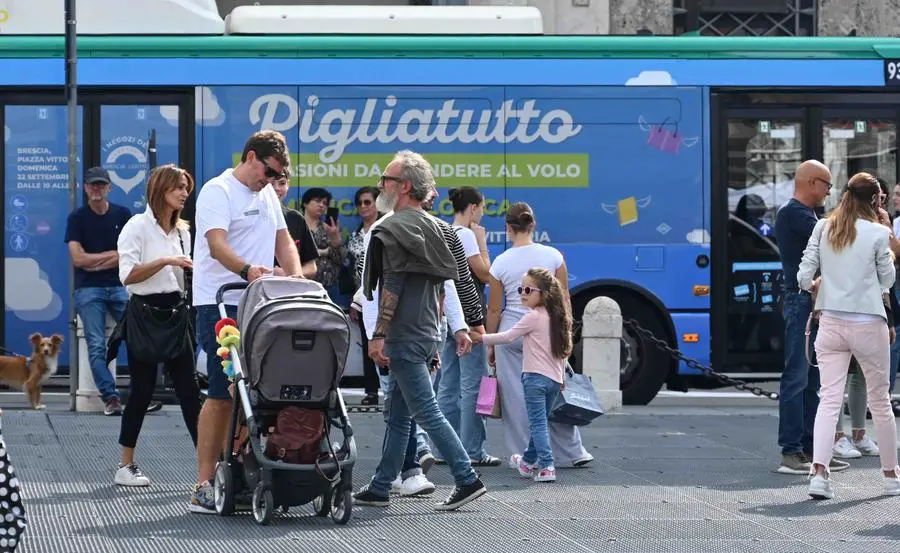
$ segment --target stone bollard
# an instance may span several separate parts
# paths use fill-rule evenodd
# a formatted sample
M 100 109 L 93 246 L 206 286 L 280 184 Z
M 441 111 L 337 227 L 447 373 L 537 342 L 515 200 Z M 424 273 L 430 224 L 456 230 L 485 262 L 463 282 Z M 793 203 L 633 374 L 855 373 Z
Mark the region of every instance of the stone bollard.
M 76 335 L 78 343 L 77 352 L 78 356 L 78 388 L 76 392 L 76 412 L 103 412 L 105 407 L 94 381 L 83 327 L 80 317 L 76 317 Z M 107 315 L 106 326 L 106 343 L 115 326 L 115 321 Z M 114 382 L 116 378 L 116 360 L 114 359 L 109 366 Z
M 585 308 L 582 319 L 582 373 L 591 378 L 595 390 L 606 412 L 620 410 L 622 406 L 622 394 L 620 388 L 620 367 L 622 324 L 622 318 L 619 305 L 611 298 L 602 296 L 591 299 Z

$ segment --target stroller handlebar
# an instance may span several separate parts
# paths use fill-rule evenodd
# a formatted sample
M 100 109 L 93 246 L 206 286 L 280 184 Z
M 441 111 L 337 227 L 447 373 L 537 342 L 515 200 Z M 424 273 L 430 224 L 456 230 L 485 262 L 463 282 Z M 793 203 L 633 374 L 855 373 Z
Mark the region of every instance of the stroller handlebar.
M 224 295 L 227 292 L 233 290 L 244 290 L 249 286 L 249 282 L 231 282 L 223 285 L 219 288 L 216 294 L 216 301 L 217 305 L 221 304 L 223 303 Z

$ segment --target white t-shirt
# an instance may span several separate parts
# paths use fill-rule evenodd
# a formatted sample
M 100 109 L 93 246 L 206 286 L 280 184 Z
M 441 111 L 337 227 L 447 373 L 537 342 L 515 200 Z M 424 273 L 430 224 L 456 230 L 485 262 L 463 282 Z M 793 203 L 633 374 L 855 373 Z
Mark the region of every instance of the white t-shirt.
M 478 245 L 476 237 L 474 233 L 471 229 L 457 225 L 452 225 L 463 246 L 465 253 L 467 259 L 471 257 L 481 255 L 480 249 Z
M 521 284 L 522 280 L 529 269 L 538 267 L 548 269 L 551 273 L 555 273 L 563 263 L 563 256 L 557 249 L 542 244 L 534 243 L 529 245 L 509 248 L 494 259 L 489 273 L 503 285 L 506 301 L 505 310 L 525 314 L 529 309 L 522 306 L 518 288 Z M 568 283 L 560 283 L 564 286 L 568 286 Z
M 206 235 L 211 229 L 224 229 L 227 233 L 227 241 L 237 256 L 249 264 L 270 267 L 275 256 L 276 231 L 287 228 L 278 197 L 270 184 L 258 192 L 253 192 L 232 175 L 232 169 L 228 169 L 220 175 L 211 179 L 201 188 L 196 205 L 196 236 L 193 284 L 193 305 L 214 305 L 216 292 L 222 285 L 232 282 L 243 282 L 240 276 L 230 271 L 211 257 Z M 240 296 L 239 290 L 225 294 L 224 303 L 237 306 Z
M 144 264 L 169 256 L 191 255 L 190 233 L 187 229 L 174 228 L 167 234 L 160 227 L 149 205 L 143 213 L 133 216 L 123 227 L 118 238 L 117 249 L 119 256 L 119 277 L 123 283 L 131 273 L 135 266 Z M 129 294 L 143 295 L 181 292 L 184 288 L 184 271 L 179 267 L 167 265 L 146 280 L 125 286 Z M 184 254 L 182 250 L 182 241 L 184 246 Z

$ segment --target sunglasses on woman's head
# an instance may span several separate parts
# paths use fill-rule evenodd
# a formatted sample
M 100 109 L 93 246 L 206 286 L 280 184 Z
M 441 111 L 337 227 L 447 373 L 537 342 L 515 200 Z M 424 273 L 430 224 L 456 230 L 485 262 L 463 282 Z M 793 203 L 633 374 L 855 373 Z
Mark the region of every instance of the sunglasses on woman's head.
M 518 293 L 521 295 L 529 295 L 533 292 L 540 292 L 540 288 L 533 288 L 529 286 L 521 287 L 522 286 L 518 287 Z

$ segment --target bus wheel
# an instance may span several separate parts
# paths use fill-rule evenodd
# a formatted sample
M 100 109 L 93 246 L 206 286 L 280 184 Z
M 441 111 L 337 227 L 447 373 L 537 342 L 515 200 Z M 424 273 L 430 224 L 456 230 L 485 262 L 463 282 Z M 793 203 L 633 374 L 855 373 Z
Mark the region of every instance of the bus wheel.
M 649 340 L 623 326 L 623 334 L 621 344 L 620 373 L 620 387 L 625 405 L 645 405 L 654 399 L 671 372 L 675 363 L 673 359 Z M 641 326 L 659 338 L 668 341 L 669 337 L 666 327 L 662 319 L 664 315 L 646 303 L 632 296 L 623 295 L 613 298 L 619 303 L 622 313 L 623 319 L 633 319 Z

